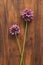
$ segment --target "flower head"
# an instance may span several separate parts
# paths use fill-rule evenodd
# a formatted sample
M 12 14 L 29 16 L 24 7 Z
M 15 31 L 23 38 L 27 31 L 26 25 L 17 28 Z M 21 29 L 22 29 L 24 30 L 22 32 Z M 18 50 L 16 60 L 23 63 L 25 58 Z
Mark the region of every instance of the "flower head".
M 23 11 L 21 15 L 24 21 L 26 21 L 30 22 L 33 18 L 33 12 L 30 8 L 30 10 L 27 9 L 23 10 Z
M 10 35 L 15 36 L 19 34 L 20 33 L 20 29 L 18 25 L 14 24 L 16 25 L 13 24 L 9 29 Z

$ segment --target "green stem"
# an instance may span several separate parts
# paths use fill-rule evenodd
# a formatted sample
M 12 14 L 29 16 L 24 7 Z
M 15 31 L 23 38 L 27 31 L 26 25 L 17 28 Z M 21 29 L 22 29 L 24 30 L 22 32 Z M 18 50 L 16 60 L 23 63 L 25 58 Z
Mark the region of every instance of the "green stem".
M 21 49 L 19 40 L 17 36 L 16 37 L 16 38 L 18 45 L 20 53 L 21 55 Z
M 24 52 L 25 44 L 26 40 L 26 36 L 27 28 L 27 23 L 26 21 L 26 25 L 24 37 L 23 47 L 21 55 L 20 64 L 21 65 L 22 65 L 23 58 Z
M 20 60 L 21 58 L 21 49 L 19 40 L 17 36 L 16 37 L 16 38 L 18 45 L 20 53 Z M 24 62 L 22 60 L 22 65 L 24 65 Z

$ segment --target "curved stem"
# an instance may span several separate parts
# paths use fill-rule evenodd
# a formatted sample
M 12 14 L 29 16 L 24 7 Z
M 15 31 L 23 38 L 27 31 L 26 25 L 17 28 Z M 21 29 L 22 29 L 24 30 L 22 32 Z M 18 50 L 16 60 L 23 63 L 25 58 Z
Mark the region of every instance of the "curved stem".
M 17 36 L 16 37 L 16 38 L 18 45 L 20 53 L 20 60 L 21 58 L 21 50 L 23 49 L 21 49 L 19 40 Z M 24 65 L 24 62 L 22 60 L 22 65 Z
M 22 65 L 23 56 L 24 54 L 24 50 L 25 46 L 26 38 L 27 27 L 27 23 L 26 21 L 26 25 L 24 37 L 23 47 L 21 56 L 20 65 Z
M 21 54 L 20 42 L 19 41 L 18 37 L 16 35 L 16 38 L 18 45 L 20 53 Z

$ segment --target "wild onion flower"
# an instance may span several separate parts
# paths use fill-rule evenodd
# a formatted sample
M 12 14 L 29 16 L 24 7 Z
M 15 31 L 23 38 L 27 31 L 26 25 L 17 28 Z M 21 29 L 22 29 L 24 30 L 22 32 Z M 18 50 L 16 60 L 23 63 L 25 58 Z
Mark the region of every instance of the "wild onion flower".
M 27 28 L 27 22 L 31 22 L 33 18 L 33 12 L 30 8 L 30 10 L 26 9 L 24 10 L 23 11 L 21 15 L 23 20 L 26 22 L 25 27 L 24 38 L 23 45 L 22 46 L 22 50 L 20 62 L 20 65 L 22 65 L 23 58 L 25 46 L 26 40 Z
M 25 11 L 24 9 L 21 15 L 23 20 L 29 22 L 33 19 L 33 11 L 30 9 L 29 11 L 26 7 Z
M 10 35 L 15 36 L 19 34 L 20 33 L 20 29 L 18 25 L 14 24 L 9 28 Z
M 20 27 L 18 25 L 14 24 L 9 28 L 9 32 L 11 36 L 15 36 L 15 37 L 17 41 L 18 46 L 20 53 L 20 57 L 21 55 L 21 49 L 19 40 L 17 35 L 20 33 Z M 23 60 L 22 63 L 23 65 Z

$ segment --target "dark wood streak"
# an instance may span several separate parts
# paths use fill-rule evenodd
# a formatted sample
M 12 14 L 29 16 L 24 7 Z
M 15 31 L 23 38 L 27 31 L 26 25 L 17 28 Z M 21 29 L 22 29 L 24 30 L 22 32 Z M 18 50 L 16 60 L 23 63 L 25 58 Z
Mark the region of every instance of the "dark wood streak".
M 39 22 L 38 17 L 39 11 L 38 13 L 39 4 L 39 0 L 36 0 L 35 7 L 35 42 L 33 50 L 34 50 L 33 53 L 33 64 L 31 65 L 40 65 L 41 61 L 40 63 L 40 32 L 39 23 L 38 25 Z
M 4 5 L 4 23 L 6 26 L 7 22 L 7 9 Z
M 41 65 L 43 65 L 43 7 L 42 9 L 43 5 L 43 0 L 41 0 L 40 2 L 41 10 L 40 8 L 41 13 L 40 11 L 41 15 L 41 49 L 40 47 L 41 51 Z
M 41 65 L 43 65 L 43 14 L 42 16 L 42 43 L 41 54 Z
M 4 15 L 3 16 L 4 20 L 4 24 L 3 22 L 4 26 L 3 25 L 4 29 L 3 27 L 4 31 L 4 34 L 3 32 L 4 38 L 3 36 L 4 40 L 4 65 L 8 65 L 8 52 L 7 45 L 8 45 L 7 41 L 8 37 L 7 39 L 7 34 L 8 22 L 7 20 L 8 16 L 7 17 L 8 13 L 8 9 L 7 4 L 8 6 L 8 1 L 6 0 L 6 2 L 4 6 Z
M 20 13 L 20 0 L 17 1 L 16 9 L 17 11 L 16 10 L 17 14 L 17 20 L 19 23 Z
M 7 20 L 8 16 L 8 0 L 6 0 L 6 2 L 4 6 L 4 24 L 7 25 L 8 24 Z
M 32 61 L 31 65 L 40 65 L 40 33 L 38 21 L 38 16 L 39 14 L 38 9 L 39 5 L 38 7 L 39 1 L 40 0 L 37 0 L 35 3 L 35 9 L 34 7 L 35 11 L 34 9 L 35 13 L 35 16 L 34 14 L 35 18 L 35 32 L 34 30 L 35 34 L 35 41 L 33 51 L 32 57 Z
M 0 26 L 0 57 L 2 57 L 3 51 L 3 39 L 2 32 L 1 23 Z

